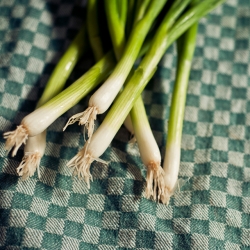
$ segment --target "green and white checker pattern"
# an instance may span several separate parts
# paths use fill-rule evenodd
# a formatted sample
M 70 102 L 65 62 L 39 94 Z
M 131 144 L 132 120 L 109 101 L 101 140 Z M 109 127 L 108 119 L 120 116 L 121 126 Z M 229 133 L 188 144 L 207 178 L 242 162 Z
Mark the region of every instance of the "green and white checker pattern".
M 65 165 L 77 152 L 83 144 L 80 127 L 72 126 L 63 133 L 62 128 L 69 116 L 84 108 L 79 104 L 52 124 L 48 131 L 48 142 L 44 158 L 41 163 L 41 179 L 38 181 L 37 175 L 24 182 L 17 177 L 16 169 L 22 157 L 22 149 L 14 158 L 4 156 L 4 140 L 0 138 L 0 249 L 82 249 L 86 250 L 141 249 L 224 249 L 229 250 L 250 249 L 250 68 L 250 0 L 230 0 L 200 21 L 199 32 L 188 92 L 183 135 L 180 177 L 189 179 L 182 191 L 172 198 L 169 207 L 143 198 L 145 183 L 145 170 L 139 156 L 137 145 L 128 144 L 129 135 L 123 126 L 102 158 L 111 162 L 107 167 L 95 162 L 91 169 L 94 179 L 89 190 L 83 181 L 73 178 Z M 82 21 L 83 1 L 57 0 L 0 0 L 0 126 L 1 134 L 15 127 L 25 115 L 32 111 L 56 62 L 76 33 Z M 173 45 L 166 53 L 154 78 L 149 84 L 144 93 L 145 104 L 154 133 L 163 154 L 167 130 L 167 122 L 175 73 L 176 53 Z M 78 66 L 75 75 L 79 74 L 82 67 Z M 74 73 L 70 79 L 75 80 Z

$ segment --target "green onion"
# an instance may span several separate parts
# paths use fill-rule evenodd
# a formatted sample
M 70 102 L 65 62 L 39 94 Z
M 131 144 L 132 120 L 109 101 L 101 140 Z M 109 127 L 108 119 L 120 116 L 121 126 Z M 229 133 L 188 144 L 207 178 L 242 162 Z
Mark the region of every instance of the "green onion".
M 178 176 L 180 163 L 181 153 L 181 143 L 183 123 L 186 99 L 188 84 L 192 61 L 196 43 L 196 38 L 198 26 L 198 23 L 194 23 L 177 41 L 178 60 L 177 65 L 176 78 L 173 92 L 169 119 L 168 124 L 168 134 L 164 160 L 163 166 L 164 172 L 164 179 L 165 187 L 163 192 L 161 195 L 161 201 L 168 205 L 170 197 L 174 194 L 176 190 L 179 185 Z M 195 2 L 192 0 L 192 5 L 194 6 Z
M 181 153 L 181 144 L 183 121 L 188 82 L 195 45 L 198 21 L 201 17 L 226 0 L 175 0 L 170 2 L 169 8 L 166 4 L 167 0 L 105 0 L 104 4 L 109 33 L 112 42 L 113 50 L 104 55 L 104 49 L 101 36 L 106 27 L 101 25 L 103 20 L 98 20 L 100 12 L 98 12 L 101 2 L 97 0 L 88 0 L 87 5 L 87 33 L 83 27 L 54 70 L 36 107 L 35 111 L 25 117 L 15 131 L 3 133 L 6 140 L 5 148 L 8 152 L 13 148 L 12 155 L 13 157 L 21 145 L 26 144 L 24 150 L 25 154 L 17 170 L 18 174 L 25 179 L 33 175 L 37 168 L 40 178 L 39 167 L 46 145 L 46 130 L 49 125 L 78 102 L 103 81 L 103 85 L 91 96 L 88 107 L 85 111 L 75 115 L 70 118 L 63 129 L 77 121 L 88 129 L 88 139 L 83 148 L 68 162 L 67 166 L 73 168 L 73 173 L 84 179 L 89 187 L 92 179 L 90 171 L 91 163 L 95 160 L 107 165 L 107 163 L 99 158 L 105 151 L 123 123 L 130 125 L 131 132 L 136 136 L 142 161 L 147 169 L 146 197 L 168 204 L 171 197 L 181 182 L 178 177 Z M 168 47 L 177 39 L 178 59 L 176 77 L 170 113 L 168 132 L 163 168 L 161 166 L 161 155 L 148 121 L 141 94 L 147 84 L 151 79 L 157 69 L 158 64 Z M 87 43 L 85 37 L 87 35 L 97 63 L 81 77 L 66 89 L 63 90 L 65 83 L 79 58 L 86 49 Z M 98 129 L 94 133 L 94 123 L 97 116 L 110 109 Z M 139 65 L 136 69 L 135 63 L 136 59 L 140 59 Z
M 87 49 L 86 34 L 86 29 L 84 24 L 77 35 L 63 55 L 59 61 L 57 65 L 53 71 L 46 85 L 43 93 L 36 106 L 37 108 L 44 104 L 49 100 L 58 94 L 63 89 L 68 78 L 78 60 Z M 27 141 L 24 148 L 24 156 L 20 164 L 17 169 L 18 175 L 25 179 L 34 175 L 36 168 L 38 173 L 38 178 L 40 178 L 40 174 L 39 167 L 41 159 L 44 154 L 46 146 L 46 129 L 43 132 L 37 135 L 32 137 L 28 137 Z
M 152 0 L 149 6 L 145 15 L 133 28 L 130 35 L 123 54 L 112 73 L 105 82 L 101 86 L 91 97 L 89 101 L 89 106 L 86 111 L 82 112 L 82 117 L 78 117 L 82 125 L 87 124 L 88 128 L 90 126 L 88 124 L 93 124 L 97 114 L 101 114 L 105 112 L 110 106 L 116 97 L 122 87 L 132 68 L 134 63 L 138 56 L 145 38 L 152 24 L 165 4 L 166 0 Z M 91 127 L 91 131 L 87 133 L 93 132 L 93 128 Z
M 164 188 L 164 185 L 161 165 L 161 156 L 160 151 L 155 139 L 149 123 L 141 95 L 140 95 L 134 105 L 130 112 L 131 119 L 132 125 L 134 129 L 134 134 L 138 145 L 141 158 L 142 162 L 147 167 L 146 187 L 145 194 L 146 198 L 151 198 L 151 197 L 155 200 L 161 197 L 157 193 L 161 193 L 162 188 Z M 135 14 L 134 21 L 134 25 L 142 18 L 145 13 L 149 3 L 149 1 L 138 1 L 137 9 Z M 126 117 L 125 121 L 128 119 Z
M 117 132 L 139 96 L 155 72 L 158 63 L 169 45 L 181 35 L 192 25 L 198 21 L 200 17 L 204 16 L 206 14 L 223 1 L 208 0 L 200 3 L 184 13 L 174 25 L 173 24 L 181 12 L 180 6 L 184 8 L 188 2 L 180 1 L 176 1 L 180 4 L 179 9 L 175 3 L 164 19 L 161 25 L 158 29 L 152 42 L 150 49 L 143 59 L 131 78 L 113 104 L 102 123 L 92 136 L 91 141 L 87 141 L 85 145 L 71 161 L 67 165 L 74 168 L 78 173 L 78 175 L 82 176 L 89 185 L 89 180 L 91 179 L 90 168 L 91 163 L 95 160 L 100 161 L 99 157 L 103 154 L 108 147 Z M 173 25 L 173 27 L 169 29 Z
M 139 22 L 144 16 L 150 3 L 150 0 L 137 0 L 137 4 L 136 5 L 134 18 L 133 22 L 133 26 L 135 26 L 137 22 Z
M 26 142 L 29 136 L 33 136 L 37 135 L 42 132 L 53 122 L 60 116 L 76 104 L 99 84 L 106 79 L 114 67 L 115 63 L 113 52 L 109 52 L 97 63 L 88 71 L 81 77 L 66 89 L 50 100 L 25 117 L 23 119 L 15 131 L 8 132 L 4 133 L 4 138 L 7 139 L 6 144 L 6 148 L 9 152 L 13 146 L 14 149 L 12 155 L 14 156 L 21 145 Z
M 153 134 L 149 124 L 143 102 L 141 96 L 139 96 L 130 112 L 135 133 L 140 153 L 141 158 L 143 163 L 147 168 L 147 184 L 145 193 L 147 198 L 153 197 L 154 200 L 158 199 L 163 191 L 164 186 L 163 175 L 163 171 L 161 167 L 161 156 L 160 151 Z
M 110 33 L 114 51 L 116 56 L 117 61 L 119 61 L 122 56 L 125 46 L 126 39 L 125 36 L 125 25 L 126 27 L 124 13 L 127 9 L 126 5 L 126 1 L 112 0 L 105 0 L 105 5 L 107 20 L 108 20 L 109 32 Z M 124 125 L 130 133 L 133 138 L 134 135 L 134 131 L 130 115 L 128 115 L 124 121 Z M 128 17 L 129 19 L 132 17 Z M 91 137 L 91 133 L 89 136 Z
M 178 49 L 178 61 L 177 65 L 176 78 L 172 98 L 169 121 L 168 122 L 168 134 L 164 160 L 163 167 L 165 175 L 164 174 L 165 186 L 164 191 L 161 195 L 161 201 L 168 204 L 170 198 L 174 193 L 178 183 L 177 181 L 178 177 L 180 161 L 182 131 L 184 115 L 186 98 L 188 84 L 191 67 L 192 60 L 196 42 L 197 24 L 196 22 L 182 37 L 179 38 L 177 43 Z

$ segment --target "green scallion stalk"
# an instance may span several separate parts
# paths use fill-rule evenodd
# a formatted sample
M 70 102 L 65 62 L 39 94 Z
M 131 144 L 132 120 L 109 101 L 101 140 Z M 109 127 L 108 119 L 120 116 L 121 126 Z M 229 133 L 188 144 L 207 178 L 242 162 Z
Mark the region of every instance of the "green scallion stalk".
M 126 4 L 126 1 L 108 0 L 104 0 L 105 6 L 106 16 L 107 18 L 109 31 L 114 49 L 115 54 L 117 59 L 119 60 L 122 56 L 124 50 L 125 44 L 125 24 L 124 22 L 119 15 L 118 8 L 118 2 L 123 2 L 122 6 Z
M 116 0 L 117 4 L 117 8 L 120 21 L 123 25 L 124 29 L 125 30 L 127 19 L 128 15 L 127 17 L 128 7 L 128 1 L 126 1 Z
M 164 187 L 163 171 L 161 167 L 161 156 L 160 151 L 151 129 L 146 113 L 143 101 L 141 95 L 137 99 L 133 107 L 130 112 L 132 123 L 134 128 L 135 134 L 139 149 L 141 158 L 143 163 L 147 168 L 147 175 L 146 179 L 147 183 L 145 192 L 146 198 L 154 197 L 152 198 L 155 200 L 159 199 L 160 196 L 163 191 Z
M 87 51 L 88 45 L 88 40 L 86 36 L 86 27 L 84 24 L 74 39 L 57 64 L 50 77 L 48 82 L 47 83 L 43 93 L 37 104 L 37 107 L 39 107 L 58 94 L 62 91 L 68 78 L 81 56 Z
M 91 47 L 96 61 L 100 61 L 104 54 L 101 40 L 99 27 L 98 22 L 98 0 L 88 0 L 87 5 L 87 21 L 86 19 L 88 35 Z
M 145 195 L 148 199 L 152 197 L 154 200 L 159 199 L 161 192 L 164 187 L 163 176 L 163 171 L 161 167 L 161 156 L 159 148 L 155 139 L 149 123 L 143 102 L 142 96 L 140 95 L 134 104 L 134 105 L 129 114 L 131 118 L 132 125 L 134 129 L 134 138 L 136 138 L 142 162 L 147 167 L 146 186 Z M 134 21 L 135 25 L 143 16 L 147 8 L 149 1 L 143 1 L 137 8 L 135 15 Z
M 125 5 L 127 4 L 126 1 L 114 0 L 106 0 L 105 3 L 106 11 L 106 15 L 108 20 L 109 28 L 109 32 L 112 38 L 113 49 L 114 49 L 117 61 L 119 61 L 122 56 L 125 46 L 125 28 L 126 24 L 125 23 L 124 16 L 122 16 L 121 9 L 119 12 L 119 7 L 115 6 L 115 1 L 117 5 L 121 4 L 120 8 L 126 9 Z M 124 121 L 124 125 L 131 134 L 131 136 L 134 136 L 134 131 L 130 115 L 128 115 Z M 128 19 L 130 18 L 129 16 Z
M 179 170 L 181 150 L 181 145 L 182 131 L 184 115 L 186 99 L 187 91 L 192 60 L 195 48 L 196 42 L 196 36 L 198 24 L 196 23 L 189 28 L 177 41 L 178 51 L 178 61 L 177 65 L 176 78 L 172 98 L 169 121 L 168 122 L 168 134 L 164 160 L 163 167 L 165 175 L 164 174 L 165 189 L 161 197 L 161 202 L 168 204 L 170 197 L 174 194 L 177 184 Z
M 126 38 L 128 33 L 129 34 L 130 34 L 133 23 L 133 18 L 132 18 L 134 15 L 135 8 L 136 2 L 138 2 L 138 0 L 136 1 L 134 0 L 127 0 L 127 10 L 126 25 L 125 29 L 126 33 Z
M 187 91 L 193 56 L 196 44 L 196 38 L 198 26 L 198 23 L 194 23 L 177 41 L 177 45 L 178 57 L 177 65 L 176 78 L 172 98 L 169 121 L 168 122 L 168 134 L 166 146 L 163 166 L 164 172 L 164 180 L 165 186 L 163 194 L 161 196 L 161 202 L 168 204 L 170 198 L 174 193 L 179 184 L 178 179 L 179 168 L 180 164 L 181 152 L 181 144 L 183 123 Z M 192 0 L 191 7 L 200 2 L 198 0 Z
M 133 21 L 134 22 L 133 25 L 135 26 L 137 22 L 138 22 L 142 19 L 145 14 L 150 3 L 150 0 L 138 0 L 136 4 L 135 13 Z

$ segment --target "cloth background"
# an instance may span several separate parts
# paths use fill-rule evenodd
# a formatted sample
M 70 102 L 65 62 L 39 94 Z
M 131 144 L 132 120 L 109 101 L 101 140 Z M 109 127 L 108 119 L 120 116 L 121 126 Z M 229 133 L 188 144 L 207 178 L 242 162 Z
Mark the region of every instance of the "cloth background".
M 137 144 L 128 144 L 129 134 L 123 126 L 102 158 L 111 162 L 106 166 L 96 162 L 92 164 L 91 170 L 94 179 L 89 190 L 84 182 L 72 177 L 70 170 L 66 166 L 67 161 L 73 157 L 84 144 L 81 128 L 75 124 L 62 133 L 63 127 L 70 116 L 86 108 L 88 97 L 57 120 L 48 128 L 46 152 L 41 162 L 41 180 L 36 175 L 24 182 L 15 173 L 23 155 L 22 147 L 16 157 L 5 156 L 4 146 L 5 140 L 0 136 L 0 249 L 97 249 L 102 250 L 125 249 L 224 249 L 229 250 L 250 249 L 250 63 L 250 5 L 249 0 L 229 0 L 200 21 L 197 42 L 188 91 L 183 132 L 181 161 L 179 177 L 189 180 L 180 191 L 172 198 L 169 205 L 158 204 L 143 197 L 145 185 L 145 169 L 140 159 Z M 25 115 L 33 110 L 56 63 L 78 30 L 83 20 L 83 2 L 75 0 L 0 0 L 0 133 L 15 129 Z M 171 46 L 164 56 L 154 77 L 150 82 L 143 94 L 147 113 L 156 139 L 163 156 L 167 131 L 167 123 L 175 75 L 176 55 L 175 47 Z M 76 68 L 69 79 L 70 83 L 82 74 L 88 64 L 83 60 Z

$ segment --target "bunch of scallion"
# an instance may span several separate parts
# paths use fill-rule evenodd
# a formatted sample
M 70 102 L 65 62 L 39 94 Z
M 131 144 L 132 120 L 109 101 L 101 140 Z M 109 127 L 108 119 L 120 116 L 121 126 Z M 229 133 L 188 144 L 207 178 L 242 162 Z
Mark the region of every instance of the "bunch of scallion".
M 123 123 L 134 135 L 137 141 L 142 161 L 147 169 L 147 181 L 145 196 L 168 204 L 170 198 L 180 184 L 178 179 L 182 130 L 186 96 L 193 55 L 195 48 L 197 28 L 199 20 L 225 0 L 140 0 L 136 1 L 130 0 L 88 0 L 86 8 L 87 14 L 83 27 L 64 54 L 51 76 L 37 105 L 36 109 L 24 118 L 19 126 L 14 131 L 3 133 L 6 140 L 6 150 L 14 156 L 21 145 L 25 143 L 23 160 L 17 169 L 18 174 L 24 178 L 32 176 L 37 168 L 39 176 L 39 164 L 45 150 L 46 142 L 46 130 L 56 119 L 75 105 L 91 91 L 97 89 L 90 98 L 88 108 L 84 111 L 71 117 L 66 125 L 62 125 L 63 130 L 75 122 L 85 126 L 87 130 L 88 138 L 83 148 L 68 162 L 67 166 L 73 169 L 73 173 L 84 179 L 89 186 L 92 178 L 90 169 L 91 163 L 95 160 L 108 164 L 100 158 L 107 148 Z M 146 86 L 153 76 L 161 59 L 170 45 L 176 41 L 178 56 L 176 78 L 172 98 L 165 155 L 163 160 L 148 121 L 141 94 Z M 77 62 L 89 45 L 92 50 L 96 63 L 76 81 L 64 89 L 65 83 Z M 97 115 L 107 112 L 100 126 L 95 129 L 95 122 Z M 100 10 L 105 10 L 105 16 L 100 15 Z

